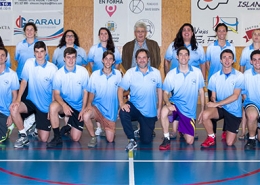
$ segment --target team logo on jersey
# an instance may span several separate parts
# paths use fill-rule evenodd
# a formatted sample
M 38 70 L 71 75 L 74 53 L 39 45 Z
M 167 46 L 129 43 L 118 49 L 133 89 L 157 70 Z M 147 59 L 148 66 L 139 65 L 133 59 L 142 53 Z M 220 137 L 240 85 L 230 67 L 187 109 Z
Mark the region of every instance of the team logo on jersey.
M 44 81 L 48 83 L 49 82 L 52 80 L 48 77 L 46 77 L 45 76 Z
M 9 83 L 9 80 L 6 80 L 5 78 L 4 83 L 6 85 L 10 84 Z
M 196 79 L 192 79 L 191 81 L 193 86 L 194 85 L 196 84 Z
M 151 78 L 152 83 L 156 83 L 156 79 L 155 78 Z
M 80 86 L 81 86 L 82 82 L 81 81 L 77 81 L 76 84 Z

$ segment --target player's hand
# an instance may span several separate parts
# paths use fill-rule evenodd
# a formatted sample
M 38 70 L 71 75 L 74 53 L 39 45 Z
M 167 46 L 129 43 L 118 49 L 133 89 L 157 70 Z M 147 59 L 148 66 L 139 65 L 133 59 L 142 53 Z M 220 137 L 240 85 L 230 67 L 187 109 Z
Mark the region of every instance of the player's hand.
M 120 106 L 121 110 L 123 111 L 130 112 L 130 105 L 128 104 L 122 104 L 124 105 Z

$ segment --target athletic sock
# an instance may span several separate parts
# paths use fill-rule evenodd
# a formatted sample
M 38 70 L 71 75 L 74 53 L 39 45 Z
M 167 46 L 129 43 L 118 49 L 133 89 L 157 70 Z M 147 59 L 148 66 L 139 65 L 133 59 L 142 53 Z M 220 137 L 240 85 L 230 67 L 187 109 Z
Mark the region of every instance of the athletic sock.
M 208 134 L 209 137 L 215 138 L 215 134 L 214 133 L 212 134 Z
M 60 137 L 60 134 L 59 127 L 55 128 L 53 128 L 54 136 L 55 137 Z
M 19 130 L 20 135 L 21 134 L 25 134 L 27 137 L 27 134 L 25 130 L 25 128 L 21 130 Z
M 168 133 L 164 133 L 164 137 L 170 140 L 169 131 Z

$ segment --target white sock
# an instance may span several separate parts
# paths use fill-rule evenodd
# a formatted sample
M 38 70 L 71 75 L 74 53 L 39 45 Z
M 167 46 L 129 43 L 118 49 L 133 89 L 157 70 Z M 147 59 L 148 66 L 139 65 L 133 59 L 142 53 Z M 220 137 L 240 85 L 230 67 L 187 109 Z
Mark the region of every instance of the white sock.
M 164 133 L 164 137 L 170 139 L 169 135 L 169 131 L 168 133 Z
M 26 131 L 24 130 L 26 129 L 21 129 L 23 130 L 19 130 L 20 135 L 21 134 L 23 134 L 27 135 Z
M 208 134 L 209 137 L 215 138 L 215 134 L 214 133 L 212 134 Z
M 255 136 L 251 137 L 248 138 L 254 140 L 255 140 Z

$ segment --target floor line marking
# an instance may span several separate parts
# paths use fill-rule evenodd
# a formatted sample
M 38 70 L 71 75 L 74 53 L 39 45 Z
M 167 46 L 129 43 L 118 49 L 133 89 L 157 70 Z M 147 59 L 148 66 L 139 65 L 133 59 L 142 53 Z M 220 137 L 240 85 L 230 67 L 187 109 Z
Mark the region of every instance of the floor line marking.
M 207 162 L 216 163 L 239 163 L 243 162 L 245 163 L 249 163 L 253 162 L 260 163 L 260 160 L 134 160 L 131 162 L 136 163 L 166 163 L 170 162 L 175 163 L 203 163 Z M 108 162 L 119 162 L 117 163 L 124 162 L 129 162 L 130 158 L 127 160 L 34 160 L 28 160 L 16 159 L 0 160 L 0 162 L 69 162 L 73 163 L 80 162 L 101 162 L 99 163 Z
M 128 153 L 129 161 L 129 185 L 135 185 L 135 181 L 134 170 L 134 164 L 133 155 L 133 151 L 129 151 Z

